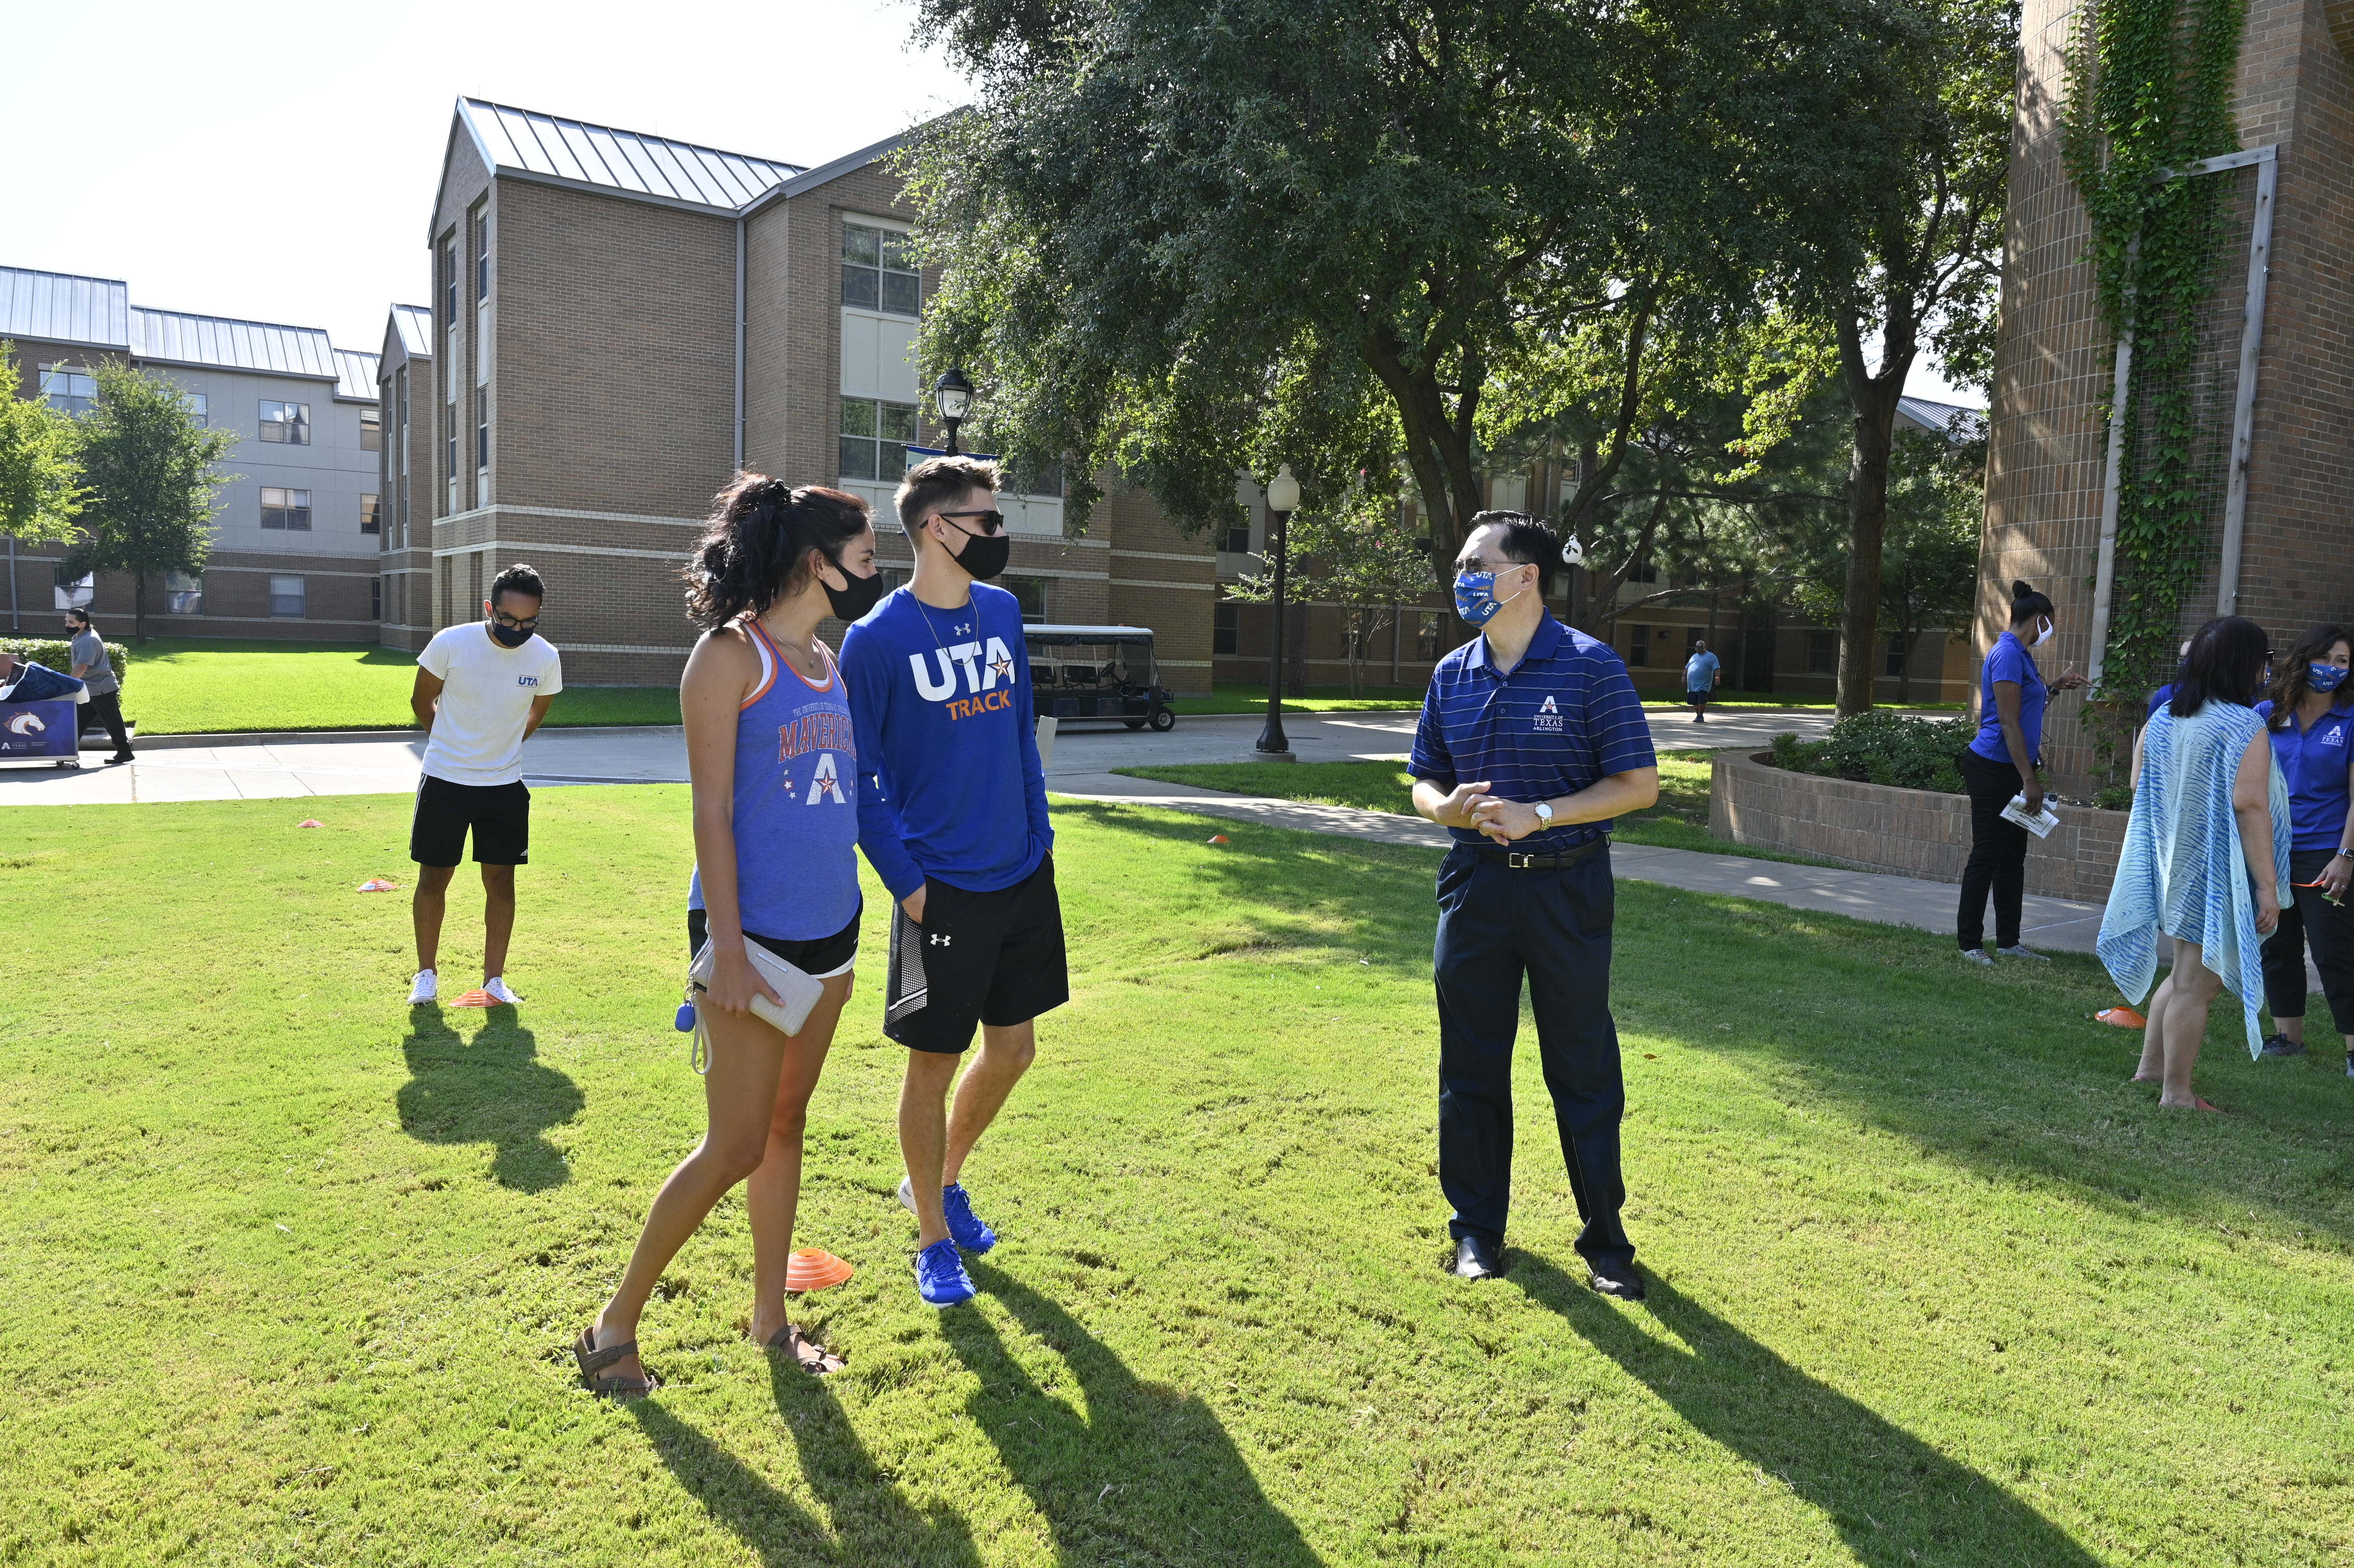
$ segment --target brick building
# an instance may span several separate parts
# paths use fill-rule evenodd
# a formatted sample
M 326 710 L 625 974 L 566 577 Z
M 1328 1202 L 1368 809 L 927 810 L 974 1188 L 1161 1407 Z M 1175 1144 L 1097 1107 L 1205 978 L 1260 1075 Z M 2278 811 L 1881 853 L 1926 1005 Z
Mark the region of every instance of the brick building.
M 2226 181 L 2226 233 L 2210 310 L 2214 344 L 2201 362 L 2226 412 L 2236 393 L 2258 190 L 2269 158 L 2275 192 L 2252 396 L 2239 548 L 2227 563 L 2228 461 L 2211 484 L 2213 534 L 2203 579 L 2183 609 L 2185 630 L 2220 611 L 2247 615 L 2268 627 L 2277 645 L 2315 620 L 2354 618 L 2354 553 L 2348 550 L 2347 510 L 2354 496 L 2354 0 L 2253 0 L 2243 36 L 2234 97 L 2238 137 L 2252 161 L 2196 177 Z M 1978 649 L 1999 634 L 2010 580 L 2027 578 L 2052 595 L 2059 610 L 2058 654 L 2046 667 L 2090 664 L 2107 461 L 2103 405 L 2114 380 L 2115 345 L 2095 313 L 2085 210 L 2061 165 L 2061 118 L 2078 0 L 2027 0 L 2012 146 L 2001 314 L 1996 362 Z M 2089 782 L 2096 763 L 2073 700 L 2055 705 L 2045 755 L 2063 788 Z
M 116 358 L 179 384 L 205 422 L 241 437 L 222 465 L 234 476 L 222 490 L 212 552 L 203 574 L 149 582 L 150 631 L 192 636 L 374 640 L 380 609 L 377 356 L 334 347 L 323 329 L 233 320 L 132 305 L 123 281 L 0 268 L 0 337 L 16 345 L 22 396 L 42 395 L 52 406 L 79 415 L 95 400 L 94 364 Z M 9 624 L 47 630 L 56 626 L 55 575 L 64 551 L 10 541 Z M 111 634 L 133 609 L 133 585 L 126 574 L 108 573 L 90 585 L 90 607 Z

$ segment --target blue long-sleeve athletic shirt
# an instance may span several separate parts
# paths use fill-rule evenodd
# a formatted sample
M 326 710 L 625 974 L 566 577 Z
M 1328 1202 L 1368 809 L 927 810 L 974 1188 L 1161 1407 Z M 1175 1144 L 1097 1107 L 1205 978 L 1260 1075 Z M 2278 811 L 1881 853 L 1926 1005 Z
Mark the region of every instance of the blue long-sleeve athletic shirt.
M 1034 873 L 1052 846 L 1052 834 L 1035 735 L 1035 715 L 1019 602 L 1003 589 L 975 582 L 968 606 L 945 611 L 921 603 L 909 588 L 897 588 L 848 630 L 841 654 L 859 753 L 859 845 L 895 899 L 905 899 L 931 876 L 967 891 L 992 891 L 1013 885 Z

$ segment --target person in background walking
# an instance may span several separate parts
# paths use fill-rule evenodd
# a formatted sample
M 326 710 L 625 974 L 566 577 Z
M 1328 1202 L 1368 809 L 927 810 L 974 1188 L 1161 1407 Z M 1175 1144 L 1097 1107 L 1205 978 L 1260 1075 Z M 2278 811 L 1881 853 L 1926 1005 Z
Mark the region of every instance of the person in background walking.
M 2020 931 L 2028 832 L 2001 816 L 2014 798 L 2023 798 L 2029 814 L 2041 810 L 2045 791 L 2038 775 L 2043 724 L 2050 691 L 2070 691 L 2085 685 L 2085 678 L 2071 670 L 2047 687 L 2030 649 L 2047 642 L 2056 630 L 2053 605 L 2047 597 L 2022 581 L 2014 583 L 2009 626 L 1989 651 L 1982 667 L 1979 733 L 1960 756 L 1961 769 L 1971 805 L 1973 840 L 1962 883 L 1956 933 L 1962 956 L 1981 966 L 1994 961 L 1985 948 L 1984 915 L 1990 892 L 1995 908 L 1997 950 L 2006 957 L 2041 960 L 2044 956 L 2023 946 Z
M 1693 722 L 1704 723 L 1705 706 L 1713 689 L 1721 681 L 1721 662 L 1704 640 L 1695 640 L 1685 671 L 1687 701 L 1693 709 Z
M 2173 966 L 2147 1008 L 2144 1047 L 2134 1082 L 2161 1082 L 2160 1106 L 2214 1111 L 2190 1083 L 2215 995 L 2227 987 L 2241 999 L 2251 1056 L 2262 1050 L 2256 1014 L 2264 986 L 2258 941 L 2279 925 L 2281 888 L 2289 877 L 2290 813 L 2287 789 L 2261 718 L 2253 710 L 2269 656 L 2264 632 L 2253 621 L 2231 616 L 2209 621 L 2195 633 L 2168 704 L 2151 717 L 2135 749 L 2133 807 L 2097 942 L 2098 955 L 2128 1001 L 2137 1003 L 2150 991 L 2159 933 L 2174 938 Z
M 2305 948 L 2308 938 L 2334 1021 L 2346 1040 L 2349 1075 L 2354 1076 L 2354 914 L 2342 902 L 2354 880 L 2354 685 L 2347 684 L 2354 639 L 2338 625 L 2321 625 L 2306 631 L 2279 664 L 2269 699 L 2257 705 L 2289 795 L 2291 895 L 2283 898 L 2279 924 L 2262 948 L 2264 988 L 2276 1031 L 2264 1042 L 2263 1055 L 2279 1057 L 2305 1054 L 2304 1022 L 2307 996 Z
M 86 609 L 75 608 L 66 611 L 66 627 L 70 641 L 70 673 L 85 683 L 89 694 L 85 721 L 95 720 L 104 727 L 114 746 L 114 753 L 106 759 L 109 766 L 131 762 L 134 756 L 120 705 L 120 679 L 113 672 L 104 645 Z

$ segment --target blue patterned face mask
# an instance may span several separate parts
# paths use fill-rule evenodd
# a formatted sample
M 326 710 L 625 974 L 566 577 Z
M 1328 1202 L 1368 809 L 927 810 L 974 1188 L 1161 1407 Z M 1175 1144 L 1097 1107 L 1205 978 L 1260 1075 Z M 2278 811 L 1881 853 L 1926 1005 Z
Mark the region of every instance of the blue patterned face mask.
M 2310 662 L 2308 666 L 2308 688 L 2317 693 L 2326 694 L 2335 691 L 2346 679 L 2349 673 L 2349 668 L 2320 662 Z
M 1458 572 L 1454 583 L 1455 602 L 1459 616 L 1473 628 L 1482 628 L 1499 613 L 1506 602 L 1521 596 L 1516 593 L 1500 600 L 1494 594 L 1496 574 L 1492 571 Z

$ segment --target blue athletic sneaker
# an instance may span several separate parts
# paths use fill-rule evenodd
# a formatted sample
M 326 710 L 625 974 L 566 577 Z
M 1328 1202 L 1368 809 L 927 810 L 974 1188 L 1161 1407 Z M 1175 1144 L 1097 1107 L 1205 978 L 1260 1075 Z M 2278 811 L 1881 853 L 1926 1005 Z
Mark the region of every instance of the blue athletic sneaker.
M 923 1248 L 916 1258 L 914 1267 L 919 1296 L 928 1306 L 942 1308 L 969 1301 L 978 1293 L 961 1262 L 961 1256 L 953 1240 L 946 1238 Z
M 946 1223 L 951 1236 L 961 1249 L 977 1255 L 985 1253 L 994 1245 L 998 1238 L 993 1231 L 973 1214 L 969 1195 L 960 1183 L 950 1183 L 943 1187 L 943 1207 Z M 915 1207 L 911 1181 L 904 1177 L 898 1193 L 900 1202 L 913 1213 Z

